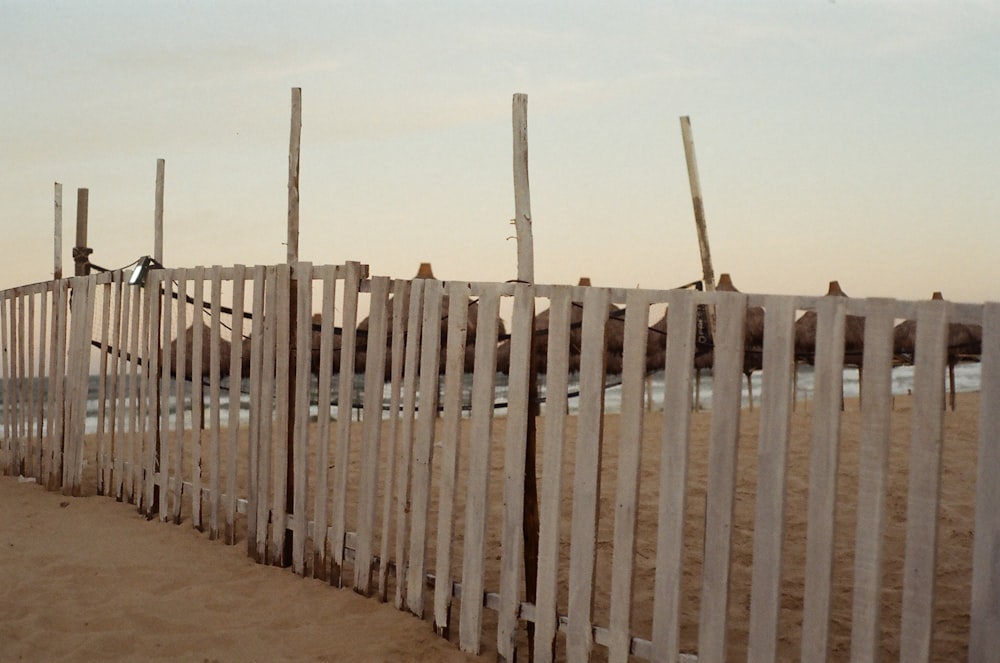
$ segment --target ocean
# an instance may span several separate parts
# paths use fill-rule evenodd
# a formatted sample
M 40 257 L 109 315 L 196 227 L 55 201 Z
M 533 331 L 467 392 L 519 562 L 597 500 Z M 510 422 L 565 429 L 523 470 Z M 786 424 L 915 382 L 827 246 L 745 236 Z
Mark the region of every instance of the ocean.
M 980 387 L 980 364 L 975 362 L 957 364 L 955 371 L 956 392 L 978 391 Z M 796 400 L 807 401 L 812 399 L 814 384 L 813 367 L 803 364 L 798 367 Z M 86 431 L 92 433 L 97 431 L 99 380 L 97 376 L 90 376 Z M 893 370 L 892 394 L 905 395 L 913 389 L 913 366 L 900 366 Z M 712 400 L 712 380 L 711 371 L 702 371 L 699 391 L 694 396 L 701 408 L 711 409 Z M 856 368 L 844 369 L 843 383 L 845 398 L 857 397 L 859 393 L 859 375 Z M 621 384 L 614 384 L 605 390 L 605 411 L 611 413 L 620 411 L 622 391 Z M 662 371 L 650 375 L 653 405 L 655 409 L 663 408 L 664 376 Z M 495 402 L 498 416 L 506 414 L 507 380 L 505 375 L 498 374 Z M 240 393 L 240 420 L 244 426 L 249 418 L 249 381 L 244 379 Z M 220 399 L 222 425 L 228 424 L 230 392 L 224 380 Z M 355 376 L 353 403 L 359 406 L 363 400 L 364 375 Z M 752 376 L 754 407 L 760 404 L 762 372 L 757 371 Z M 191 384 L 185 386 L 185 425 L 190 427 Z M 466 374 L 463 388 L 467 416 L 473 376 Z M 387 419 L 390 399 L 390 388 L 386 383 L 383 395 L 383 417 Z M 313 380 L 310 414 L 314 417 L 318 415 L 315 380 Z M 569 413 L 576 414 L 579 410 L 579 399 L 574 394 L 569 401 Z M 742 399 L 745 405 L 750 402 L 745 379 L 744 378 Z M 339 408 L 335 403 L 330 414 L 335 418 L 339 416 Z M 575 394 L 578 385 L 571 379 L 570 391 Z M 337 380 L 333 380 L 334 400 L 337 401 Z M 170 414 L 172 428 L 175 414 L 173 407 Z M 352 407 L 353 417 L 358 415 L 357 407 Z M 616 376 L 609 376 L 609 382 L 616 382 Z M 206 384 L 204 390 L 207 403 L 208 388 Z M 5 430 L 0 421 L 0 435 Z M 544 377 L 541 392 L 544 399 Z M 0 405 L 4 394 L 0 391 Z

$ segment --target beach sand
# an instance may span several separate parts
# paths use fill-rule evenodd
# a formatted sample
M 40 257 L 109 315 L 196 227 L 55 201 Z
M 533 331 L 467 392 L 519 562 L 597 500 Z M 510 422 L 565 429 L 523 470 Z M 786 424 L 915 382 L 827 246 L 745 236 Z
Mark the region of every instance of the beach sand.
M 145 521 L 133 507 L 102 497 L 68 498 L 7 476 L 0 479 L 0 660 L 132 660 L 154 658 L 207 661 L 279 660 L 284 659 L 353 661 L 482 660 L 460 654 L 456 645 L 435 637 L 430 623 L 373 600 L 249 560 L 243 542 L 229 548 L 192 529 Z M 957 411 L 945 414 L 933 660 L 964 660 L 968 633 L 979 394 L 960 394 Z M 781 660 L 798 660 L 804 580 L 811 404 L 800 402 L 793 416 L 789 456 L 782 605 L 778 652 Z M 898 660 L 911 412 L 909 397 L 897 397 L 893 413 L 882 613 L 882 657 Z M 730 660 L 745 660 L 749 613 L 759 412 L 742 411 L 729 608 Z M 847 660 L 849 653 L 860 412 L 857 400 L 847 400 L 843 413 L 830 660 Z M 698 411 L 692 418 L 682 601 L 682 651 L 696 652 L 703 541 L 705 482 L 712 413 Z M 659 465 L 662 413 L 649 413 L 644 429 L 635 581 L 633 585 L 633 633 L 647 639 L 651 634 Z M 619 417 L 607 415 L 601 477 L 602 502 L 598 538 L 594 624 L 607 625 Z M 563 469 L 563 537 L 568 536 L 576 419 L 570 416 Z M 498 540 L 502 505 L 500 479 L 491 480 L 489 541 Z M 453 573 L 460 580 L 464 493 L 456 503 Z M 493 474 L 502 473 L 504 418 L 494 423 Z M 486 588 L 497 591 L 495 576 L 499 555 L 488 553 Z M 485 659 L 493 660 L 495 631 L 483 634 Z M 566 610 L 566 562 L 560 568 L 560 609 Z M 468 452 L 464 449 L 459 472 L 461 484 Z M 604 657 L 604 648 L 595 647 L 595 661 Z M 485 611 L 486 624 L 496 623 L 490 611 Z M 433 571 L 433 551 L 429 552 L 428 571 Z M 457 621 L 460 600 L 451 613 Z

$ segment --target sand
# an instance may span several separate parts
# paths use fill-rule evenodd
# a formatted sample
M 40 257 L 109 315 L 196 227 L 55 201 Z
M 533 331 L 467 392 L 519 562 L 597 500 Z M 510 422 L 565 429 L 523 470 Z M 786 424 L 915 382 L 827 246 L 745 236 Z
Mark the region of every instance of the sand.
M 477 660 L 436 636 L 430 624 L 390 606 L 314 580 L 303 579 L 286 570 L 255 564 L 246 555 L 244 546 L 230 547 L 211 542 L 193 528 L 146 521 L 134 508 L 104 497 L 65 497 L 9 476 L 0 478 L 0 661 L 137 661 L 141 660 L 208 661 L 463 661 Z
M 482 660 L 460 654 L 456 645 L 435 637 L 431 625 L 385 604 L 280 569 L 257 565 L 245 556 L 245 545 L 226 547 L 191 528 L 146 521 L 130 506 L 102 497 L 68 498 L 10 477 L 0 479 L 0 660 L 130 660 L 154 658 L 207 661 L 279 660 L 286 659 L 354 661 Z M 966 658 L 974 503 L 978 394 L 963 394 L 956 412 L 947 412 L 943 464 L 933 660 L 960 660 Z M 779 658 L 790 661 L 799 659 L 808 483 L 810 426 L 809 403 L 800 403 L 794 415 L 789 457 L 788 494 Z M 899 397 L 893 410 L 882 632 L 882 657 L 898 659 L 906 510 L 906 482 L 912 413 L 909 398 Z M 746 660 L 759 413 L 744 410 L 741 421 L 730 610 L 730 660 Z M 856 399 L 847 401 L 843 416 L 830 659 L 849 658 L 859 409 Z M 704 486 L 712 415 L 703 411 L 693 415 L 683 596 L 682 648 L 696 652 L 704 515 Z M 656 533 L 654 524 L 662 414 L 652 413 L 645 424 L 632 632 L 650 638 Z M 594 623 L 606 624 L 616 470 L 617 415 L 606 418 Z M 570 441 L 564 461 L 563 529 L 568 529 L 574 456 Z M 462 499 L 459 495 L 454 543 L 456 580 L 461 570 Z M 494 632 L 483 635 L 485 657 L 492 660 Z M 560 606 L 565 609 L 565 564 L 561 565 Z M 502 441 L 504 419 L 497 420 L 493 436 Z M 494 444 L 494 469 L 502 453 L 502 444 Z M 500 510 L 502 501 L 493 488 L 492 508 Z M 576 419 L 569 418 L 569 441 L 574 440 Z M 493 524 L 488 539 L 496 540 L 498 525 Z M 496 580 L 487 579 L 487 589 L 496 591 Z M 595 647 L 595 660 L 603 658 L 603 648 Z

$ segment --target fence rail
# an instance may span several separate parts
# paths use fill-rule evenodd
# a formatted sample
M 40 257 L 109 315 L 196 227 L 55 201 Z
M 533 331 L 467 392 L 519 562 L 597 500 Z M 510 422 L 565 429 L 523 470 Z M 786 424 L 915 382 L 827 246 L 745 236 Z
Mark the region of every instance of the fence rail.
M 132 503 L 149 518 L 189 523 L 228 544 L 245 543 L 250 557 L 379 597 L 432 622 L 438 632 L 477 654 L 488 639 L 502 661 L 531 646 L 536 660 L 724 660 L 737 654 L 751 660 L 837 658 L 844 640 L 857 660 L 873 660 L 887 647 L 906 662 L 937 658 L 935 596 L 941 571 L 942 447 L 947 442 L 944 381 L 951 324 L 981 325 L 982 345 L 973 547 L 969 557 L 968 620 L 958 628 L 970 661 L 1000 660 L 1000 547 L 1000 436 L 1000 305 L 755 295 L 736 293 L 402 280 L 369 275 L 361 263 L 326 266 L 301 264 L 151 270 L 141 289 L 119 271 L 25 286 L 0 292 L 3 472 L 34 477 L 47 488 L 75 495 L 96 493 Z M 894 324 L 912 318 L 918 327 L 907 450 L 905 540 L 900 551 L 888 547 L 893 409 Z M 795 411 L 796 310 L 816 311 L 815 390 L 808 415 L 806 487 L 795 489 L 789 478 Z M 692 393 L 699 305 L 715 307 L 710 433 L 701 440 L 693 431 Z M 848 316 L 865 318 L 862 391 L 859 424 L 847 431 L 842 386 Z M 764 377 L 756 430 L 748 434 L 741 382 L 751 353 L 760 358 Z M 527 455 L 535 365 L 543 366 L 545 402 L 536 456 Z M 538 463 L 538 542 L 525 537 L 526 478 Z M 901 553 L 899 609 L 885 610 L 886 564 Z M 643 408 L 652 372 L 663 375 L 663 412 Z M 607 371 L 621 373 L 621 412 L 606 412 Z M 845 508 L 843 448 L 857 450 L 850 504 Z M 766 311 L 763 342 L 748 340 L 748 310 Z M 830 615 L 845 582 L 853 616 L 843 625 Z M 804 556 L 803 588 L 789 590 L 788 556 Z M 836 571 L 835 549 L 847 545 L 852 563 L 845 580 Z M 802 518 L 804 550 L 789 550 L 793 516 Z M 578 384 L 578 415 L 567 416 L 571 379 Z M 790 494 L 805 493 L 805 514 L 791 513 Z M 738 572 L 750 575 L 746 596 L 732 590 Z M 797 590 L 801 608 L 788 617 L 788 595 Z M 749 614 L 745 629 L 733 627 L 733 612 Z M 537 559 L 537 573 L 522 564 L 526 550 Z M 504 334 L 501 311 L 512 311 L 510 334 Z M 842 524 L 844 510 L 856 513 L 850 532 Z M 882 626 L 898 619 L 888 643 Z

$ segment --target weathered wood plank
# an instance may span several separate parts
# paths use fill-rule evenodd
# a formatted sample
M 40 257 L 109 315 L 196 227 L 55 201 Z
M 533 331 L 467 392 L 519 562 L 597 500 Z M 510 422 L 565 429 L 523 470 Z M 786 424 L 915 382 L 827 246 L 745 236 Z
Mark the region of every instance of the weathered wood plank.
M 534 378 L 530 373 L 533 344 L 532 324 L 534 313 L 534 291 L 531 285 L 519 283 L 515 285 L 511 332 L 510 367 L 508 386 L 508 409 L 504 447 L 503 494 L 504 512 L 501 535 L 501 548 L 504 552 L 501 559 L 500 598 L 497 635 L 498 661 L 515 661 L 522 579 L 524 495 L 526 441 L 529 413 L 529 381 Z
M 379 586 L 378 595 L 380 601 L 385 602 L 388 598 L 388 577 L 390 553 L 393 549 L 393 507 L 397 504 L 395 499 L 405 499 L 405 495 L 394 498 L 395 494 L 398 450 L 401 444 L 400 434 L 403 367 L 405 350 L 406 318 L 409 307 L 409 281 L 396 280 L 393 287 L 392 341 L 391 352 L 392 363 L 390 381 L 390 412 L 386 461 L 387 467 L 385 476 L 379 572 L 378 577 Z
M 794 302 L 789 297 L 768 297 L 765 306 L 764 353 L 758 455 L 758 473 L 755 512 L 748 659 L 755 661 L 775 661 L 781 603 L 782 549 L 784 538 L 787 469 L 793 395 L 792 372 L 794 368 Z
M 466 283 L 452 282 L 447 285 L 448 301 L 448 322 L 444 396 L 442 423 L 442 447 L 440 453 L 440 478 L 438 506 L 438 520 L 435 551 L 436 555 L 434 605 L 434 624 L 436 632 L 444 638 L 449 637 L 453 578 L 451 548 L 454 530 L 454 513 L 457 490 L 457 478 L 461 445 L 460 430 L 462 411 L 462 389 L 465 367 L 466 342 L 470 291 Z
M 488 496 L 496 375 L 496 358 L 500 288 L 496 286 L 485 288 L 480 295 L 477 325 L 470 428 L 468 478 L 463 546 L 463 567 L 462 574 L 463 596 L 459 626 L 460 632 L 460 648 L 464 651 L 476 654 L 480 653 L 483 602 L 485 545 L 488 522 Z
M 667 296 L 669 312 L 665 367 L 664 424 L 659 467 L 660 474 L 659 483 L 657 545 L 653 626 L 652 661 L 676 663 L 680 652 L 680 623 L 683 577 L 684 531 L 692 396 L 693 358 L 695 347 L 695 299 L 689 291 L 674 291 Z
M 286 556 L 287 523 L 292 506 L 289 502 L 288 487 L 288 441 L 290 414 L 290 374 L 291 370 L 288 339 L 291 332 L 290 308 L 291 290 L 291 266 L 286 264 L 277 266 L 275 284 L 278 299 L 276 314 L 275 380 L 274 384 L 275 402 L 273 430 L 271 438 L 272 470 L 271 474 L 272 492 L 271 520 L 272 524 L 269 551 L 269 563 L 280 566 L 292 563 Z
M 567 661 L 588 661 L 593 644 L 592 616 L 602 452 L 602 423 L 604 412 L 605 344 L 605 331 L 608 315 L 609 296 L 607 290 L 589 287 L 585 290 L 582 335 L 578 432 L 574 469 L 569 574 L 567 642 Z
M 162 270 L 162 282 L 165 290 L 162 299 L 161 329 L 159 344 L 160 350 L 159 372 L 160 384 L 159 428 L 157 432 L 158 466 L 158 493 L 159 503 L 158 514 L 161 521 L 165 523 L 171 514 L 169 506 L 171 443 L 172 438 L 170 426 L 171 380 L 170 369 L 172 362 L 171 340 L 173 329 L 173 319 L 174 301 L 172 296 L 173 288 L 173 270 Z M 182 404 L 178 403 L 175 408 L 178 412 L 182 412 Z M 180 482 L 180 477 L 175 475 L 175 482 Z M 183 421 L 177 426 L 183 429 Z
M 948 333 L 948 302 L 930 300 L 918 304 L 913 394 L 913 424 L 909 460 L 907 519 L 903 587 L 902 621 L 900 635 L 900 660 L 911 662 L 930 661 L 934 624 L 935 569 L 936 561 L 944 415 L 944 379 Z
M 424 278 L 412 281 L 409 305 L 406 342 L 401 435 L 397 451 L 397 498 L 396 575 L 397 579 L 395 601 L 397 609 L 404 610 L 407 591 L 409 535 L 410 531 L 412 459 L 412 450 L 414 438 L 414 427 L 420 355 Z
M 356 263 L 347 263 L 345 267 L 344 288 L 342 307 L 341 359 L 339 381 L 337 415 L 337 444 L 334 463 L 333 504 L 331 519 L 332 572 L 330 582 L 341 587 L 344 556 L 344 539 L 346 532 L 346 506 L 349 477 L 348 473 L 351 447 L 351 424 L 354 393 L 354 376 L 357 324 L 358 298 L 360 276 L 360 266 Z
M 711 430 L 709 445 L 709 461 L 706 491 L 705 537 L 700 610 L 698 656 L 709 661 L 725 661 L 727 654 L 727 635 L 732 545 L 733 515 L 740 416 L 746 309 L 746 295 L 726 292 L 718 294 L 714 350 Z
M 815 356 L 815 384 L 810 457 L 802 647 L 802 660 L 821 662 L 827 660 L 828 652 L 834 547 L 836 523 L 836 500 L 842 399 L 843 359 L 845 324 L 845 297 L 823 297 L 817 301 L 817 332 Z
M 438 280 L 427 280 L 424 287 L 423 324 L 420 359 L 419 398 L 416 432 L 413 445 L 412 466 L 410 545 L 407 572 L 407 608 L 415 615 L 423 618 L 429 504 L 431 491 L 434 436 L 437 416 L 439 366 L 440 362 L 442 285 Z
M 858 468 L 858 498 L 855 543 L 851 649 L 853 661 L 878 661 L 881 641 L 881 626 L 882 580 L 886 501 L 889 478 L 889 452 L 892 400 L 893 339 L 894 327 L 894 301 L 889 299 L 870 299 L 866 308 L 862 392 L 862 422 Z
M 230 373 L 228 383 L 229 400 L 227 418 L 225 533 L 225 541 L 229 546 L 236 543 L 237 495 L 237 468 L 239 453 L 241 394 L 243 377 L 243 337 L 244 321 L 246 269 L 244 265 L 235 265 L 232 280 L 231 344 L 229 357 Z
M 187 426 L 186 417 L 187 407 L 185 407 L 186 391 L 185 369 L 188 349 L 184 339 L 187 326 L 188 308 L 186 300 L 188 288 L 188 271 L 184 269 L 174 270 L 178 293 L 176 321 L 174 334 L 177 350 L 174 360 L 175 372 L 175 409 L 176 429 L 173 438 L 174 449 L 171 458 L 173 459 L 175 480 L 172 488 L 171 519 L 176 524 L 180 524 L 183 507 L 184 453 Z
M 359 484 L 354 573 L 354 589 L 366 596 L 370 596 L 372 589 L 372 569 L 375 546 L 375 518 L 379 461 L 380 455 L 387 334 L 387 321 L 386 316 L 390 282 L 389 277 L 374 277 L 371 281 L 370 314 L 366 350 L 366 365 L 362 430 L 361 469 Z
M 323 289 L 321 310 L 320 347 L 317 386 L 317 449 L 313 544 L 313 577 L 323 580 L 329 579 L 327 548 L 327 530 L 329 523 L 329 469 L 330 425 L 333 404 L 332 383 L 334 352 L 334 307 L 337 280 L 335 274 L 326 274 L 322 276 Z M 310 339 L 315 338 L 316 331 L 312 330 Z
M 614 519 L 613 550 L 609 629 L 609 662 L 628 663 L 631 644 L 630 621 L 633 593 L 637 519 L 639 506 L 640 466 L 643 434 L 644 396 L 646 359 L 649 319 L 649 296 L 644 290 L 631 290 L 627 296 L 624 329 L 623 365 L 618 465 Z
M 308 478 L 310 447 L 310 406 L 312 315 L 312 288 L 313 284 L 312 265 L 307 262 L 298 262 L 296 266 L 296 280 L 292 286 L 296 287 L 295 354 L 295 364 L 293 428 L 293 500 L 290 506 L 292 511 L 292 569 L 301 576 L 306 574 L 308 486 Z
M 203 532 L 202 491 L 202 481 L 204 413 L 203 372 L 203 357 L 205 350 L 201 330 L 204 323 L 204 286 L 206 274 L 204 267 L 196 267 L 188 272 L 193 284 L 193 306 L 191 324 L 194 331 L 191 347 L 191 374 L 190 378 L 191 388 L 191 455 L 191 510 L 192 526 Z
M 256 495 L 257 505 L 256 517 L 257 523 L 254 557 L 258 563 L 268 563 L 269 524 L 271 515 L 270 502 L 271 489 L 272 455 L 275 402 L 275 388 L 278 300 L 281 294 L 278 290 L 277 266 L 268 266 L 265 271 L 263 331 L 262 336 L 260 385 L 258 398 L 259 408 L 258 423 L 260 432 L 258 438 Z
M 559 552 L 564 449 L 566 444 L 566 425 L 569 387 L 568 378 L 570 313 L 572 289 L 564 286 L 553 290 L 550 301 L 547 349 L 546 397 L 540 506 L 538 576 L 536 605 L 534 655 L 537 663 L 551 663 L 554 659 L 555 638 L 558 625 L 557 607 L 559 586 L 558 579 Z
M 102 496 L 106 491 L 106 481 L 110 473 L 109 469 L 110 455 L 108 451 L 109 437 L 107 429 L 108 425 L 107 419 L 109 387 L 109 359 L 111 321 L 112 283 L 106 283 L 101 288 L 100 345 L 98 361 L 98 391 L 96 444 L 97 442 L 97 493 Z M 29 335 L 32 340 L 30 348 L 34 349 L 34 305 L 29 311 Z M 33 373 L 28 376 L 32 381 L 32 391 L 34 391 Z M 33 366 L 34 362 L 29 360 L 29 366 Z M 30 302 L 34 304 L 34 297 Z
M 39 342 L 38 361 L 39 391 L 37 403 L 37 439 L 36 456 L 34 462 L 35 471 L 33 475 L 39 482 L 42 478 L 43 457 L 44 453 L 46 419 L 44 391 L 41 384 L 48 383 L 50 367 L 47 363 L 48 351 L 47 345 L 50 325 L 48 317 L 49 305 L 48 290 L 44 289 L 39 292 L 39 301 L 38 305 L 39 315 L 38 336 Z M 111 479 L 110 474 L 107 478 L 108 483 Z
M 145 404 L 146 408 L 146 415 L 143 422 L 144 430 L 144 445 L 142 459 L 143 494 L 142 511 L 148 519 L 152 519 L 158 506 L 155 499 L 156 494 L 157 444 L 159 440 L 160 377 L 159 372 L 162 302 L 162 270 L 153 270 L 147 277 L 145 288 L 148 323 L 144 334 L 145 350 L 143 373 L 146 392 Z
M 114 483 L 113 490 L 116 500 L 121 501 L 125 498 L 127 482 L 126 473 L 130 471 L 127 461 L 127 451 L 129 447 L 131 403 L 129 399 L 131 384 L 129 378 L 132 361 L 129 342 L 131 335 L 131 314 L 134 288 L 123 285 L 122 292 L 121 315 L 122 324 L 118 338 L 118 354 L 117 359 L 119 363 L 117 419 L 118 420 L 114 446 Z M 54 369 L 55 339 L 53 342 L 53 359 L 50 364 Z M 52 423 L 50 417 L 50 429 Z
M 997 645 L 997 634 L 1000 630 L 1000 565 L 996 564 L 1000 556 L 1000 483 L 996 479 L 1000 470 L 1000 408 L 991 405 L 1000 402 L 1000 303 L 987 303 L 983 308 L 982 322 L 983 338 L 981 364 L 981 384 L 976 489 L 976 496 L 969 651 L 969 662 L 1000 663 L 1000 649 Z
M 209 363 L 209 476 L 210 480 L 209 503 L 209 539 L 214 540 L 219 538 L 220 526 L 221 492 L 221 394 L 221 290 L 222 286 L 221 267 L 216 265 L 209 268 L 209 277 L 211 286 L 210 309 Z

